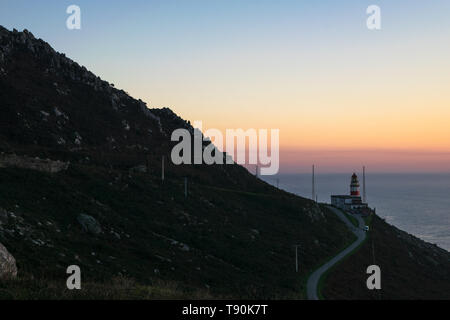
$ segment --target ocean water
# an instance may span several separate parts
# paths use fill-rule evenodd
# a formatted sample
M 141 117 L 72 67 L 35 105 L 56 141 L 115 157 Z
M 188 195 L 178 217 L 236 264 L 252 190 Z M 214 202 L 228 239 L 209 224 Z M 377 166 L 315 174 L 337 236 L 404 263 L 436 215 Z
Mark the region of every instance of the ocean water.
M 434 243 L 450 252 L 450 173 L 440 174 L 376 174 L 366 173 L 366 186 L 367 200 L 371 208 L 375 207 L 378 215 L 385 218 L 387 222 L 430 243 Z M 316 191 L 319 201 L 329 203 L 331 194 L 349 194 L 351 172 L 350 174 L 316 174 Z M 276 186 L 278 178 L 280 188 L 304 197 L 311 198 L 312 182 L 311 174 L 281 174 L 277 176 L 263 176 L 262 179 Z M 362 195 L 362 175 L 358 174 L 361 186 L 360 190 Z

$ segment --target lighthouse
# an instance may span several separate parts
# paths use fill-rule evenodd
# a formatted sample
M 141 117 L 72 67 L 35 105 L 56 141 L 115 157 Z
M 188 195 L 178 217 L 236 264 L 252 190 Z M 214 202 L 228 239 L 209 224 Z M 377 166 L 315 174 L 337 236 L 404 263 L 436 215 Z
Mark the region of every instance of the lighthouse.
M 331 204 L 336 207 L 348 212 L 353 213 L 368 214 L 372 211 L 368 206 L 368 204 L 362 201 L 359 189 L 360 185 L 359 182 L 358 177 L 355 172 L 351 177 L 350 190 L 350 194 L 344 195 L 331 195 Z M 365 172 L 365 168 L 363 171 Z
M 350 195 L 353 196 L 360 196 L 360 194 L 359 187 L 360 187 L 357 175 L 355 174 L 357 173 L 353 173 L 352 177 L 351 178 L 350 191 Z

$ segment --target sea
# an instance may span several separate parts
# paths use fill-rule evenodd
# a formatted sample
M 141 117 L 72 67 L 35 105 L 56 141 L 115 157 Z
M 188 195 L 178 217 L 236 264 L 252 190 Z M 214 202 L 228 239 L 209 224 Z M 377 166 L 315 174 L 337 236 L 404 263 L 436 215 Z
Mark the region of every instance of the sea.
M 385 218 L 387 222 L 430 243 L 435 244 L 450 252 L 450 173 L 397 174 L 389 173 L 366 173 L 366 189 L 367 201 L 370 207 L 375 208 L 378 215 Z M 316 174 L 316 192 L 319 202 L 330 203 L 330 195 L 335 194 L 349 194 L 351 173 L 347 174 Z M 275 176 L 262 176 L 261 178 L 271 184 L 287 191 L 306 198 L 312 198 L 312 174 L 280 174 Z M 362 175 L 358 174 L 361 186 L 362 195 Z

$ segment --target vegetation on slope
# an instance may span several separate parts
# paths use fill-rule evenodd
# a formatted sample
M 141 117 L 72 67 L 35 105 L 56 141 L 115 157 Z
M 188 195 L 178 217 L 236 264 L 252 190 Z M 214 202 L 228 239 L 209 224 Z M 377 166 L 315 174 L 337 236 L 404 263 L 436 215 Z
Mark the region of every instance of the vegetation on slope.
M 450 299 L 450 253 L 432 244 L 427 243 L 388 224 L 378 216 L 374 215 L 371 222 L 371 230 L 368 234 L 368 238 L 359 250 L 341 263 L 338 268 L 334 268 L 328 275 L 323 292 L 325 299 Z M 378 265 L 381 269 L 381 290 L 367 290 L 366 281 L 369 276 L 366 272 L 367 267 L 373 264 Z
M 97 167 L 72 165 L 66 173 L 50 174 L 29 170 L 9 168 L 0 170 L 0 205 L 8 214 L 1 227 L 0 240 L 17 259 L 20 277 L 58 284 L 65 291 L 66 267 L 74 263 L 81 267 L 84 281 L 91 283 L 107 283 L 118 277 L 133 279 L 143 286 L 150 286 L 156 281 L 175 282 L 180 292 L 205 292 L 205 297 L 264 298 L 301 298 L 301 274 L 295 273 L 293 244 L 300 242 L 305 244 L 301 257 L 305 272 L 324 257 L 334 254 L 350 236 L 345 227 L 332 215 L 324 214 L 309 201 L 277 190 L 264 194 L 239 190 L 216 188 L 191 181 L 188 199 L 184 198 L 182 179 L 168 179 L 162 185 L 158 178 L 147 174 L 134 174 Z M 85 233 L 76 221 L 80 212 L 92 216 L 100 223 L 103 233 L 96 235 Z

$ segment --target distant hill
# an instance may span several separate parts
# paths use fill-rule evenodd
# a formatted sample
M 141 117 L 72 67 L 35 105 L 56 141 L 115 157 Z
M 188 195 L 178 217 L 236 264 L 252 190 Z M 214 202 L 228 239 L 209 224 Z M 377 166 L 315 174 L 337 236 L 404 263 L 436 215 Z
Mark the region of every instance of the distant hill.
M 175 166 L 168 161 L 172 144 L 170 134 L 176 128 L 194 129 L 169 109 L 149 109 L 143 101 L 136 100 L 63 55 L 54 51 L 47 43 L 28 32 L 0 28 L 0 241 L 16 259 L 19 278 L 0 282 L 0 297 L 9 299 L 60 298 L 304 298 L 305 279 L 309 272 L 335 254 L 353 240 L 353 236 L 336 216 L 311 201 L 277 189 L 260 180 L 239 165 L 215 165 Z M 73 264 L 81 266 L 84 291 L 72 292 L 66 290 L 66 267 Z M 295 273 L 294 244 L 301 244 L 299 273 Z M 161 182 L 161 160 L 164 155 L 166 160 L 165 182 Z M 184 198 L 184 180 L 187 176 L 189 185 L 189 196 Z

